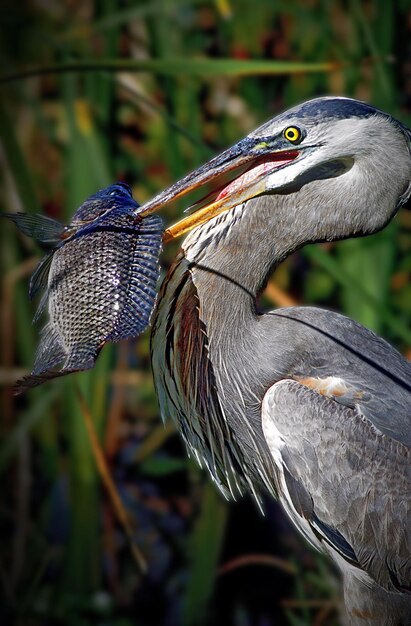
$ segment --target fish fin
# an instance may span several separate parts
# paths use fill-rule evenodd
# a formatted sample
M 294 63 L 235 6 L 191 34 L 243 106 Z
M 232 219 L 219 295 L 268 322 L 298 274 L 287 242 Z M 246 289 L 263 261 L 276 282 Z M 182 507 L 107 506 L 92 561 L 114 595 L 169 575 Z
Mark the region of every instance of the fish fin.
M 135 246 L 129 262 L 130 273 L 126 287 L 126 297 L 112 333 L 107 337 L 107 341 L 116 341 L 137 336 L 144 331 L 150 321 L 157 294 L 157 283 L 159 275 L 159 259 L 162 243 L 163 227 L 161 218 L 153 215 L 146 218 L 141 223 L 135 241 Z
M 51 323 L 47 323 L 41 332 L 40 342 L 36 353 L 34 367 L 30 374 L 17 381 L 14 387 L 14 393 L 17 395 L 28 389 L 35 387 L 55 377 L 62 375 L 61 370 L 52 370 L 66 359 L 66 353 L 57 332 L 53 327 Z
M 13 388 L 14 395 L 19 395 L 30 389 L 38 386 L 55 378 L 72 373 L 68 370 L 66 371 L 60 370 L 47 370 L 40 374 L 36 375 L 34 374 L 30 374 L 21 378 L 17 380 Z
M 96 359 L 99 353 L 100 349 L 91 351 L 82 347 L 81 351 L 74 349 L 67 355 L 57 332 L 50 322 L 42 329 L 40 344 L 37 351 L 33 371 L 28 375 L 16 381 L 13 390 L 15 395 L 18 395 L 29 389 L 36 387 L 55 378 L 85 370 L 90 369 L 94 367 Z M 56 367 L 63 362 L 63 366 L 59 369 Z
M 32 373 L 34 375 L 40 375 L 49 370 L 65 362 L 67 356 L 67 352 L 64 347 L 59 334 L 50 321 L 44 327 L 41 332 L 39 345 L 36 352 L 34 365 Z
M 46 287 L 51 263 L 53 258 L 54 251 L 52 251 L 40 261 L 30 279 L 29 290 L 29 296 L 31 300 L 38 292 L 40 290 Z
M 48 301 L 49 295 L 48 291 L 45 291 L 42 295 L 39 303 L 33 318 L 33 324 L 36 324 L 39 320 L 45 309 Z
M 41 339 L 36 353 L 34 367 L 32 373 L 34 375 L 41 375 L 61 364 L 61 368 L 55 371 L 64 373 L 89 369 L 93 367 L 101 347 L 90 346 L 86 343 L 82 343 L 71 348 L 67 349 L 62 342 L 60 335 L 50 322 L 46 324 L 41 333 Z
M 61 241 L 61 237 L 66 227 L 61 223 L 49 217 L 38 214 L 31 214 L 20 212 L 16 213 L 2 213 L 1 215 L 13 221 L 20 231 L 27 236 L 31 237 L 40 243 L 47 244 L 55 244 Z
M 93 368 L 102 346 L 97 347 L 88 345 L 84 343 L 74 347 L 73 347 L 66 359 L 63 370 L 76 371 L 81 371 Z

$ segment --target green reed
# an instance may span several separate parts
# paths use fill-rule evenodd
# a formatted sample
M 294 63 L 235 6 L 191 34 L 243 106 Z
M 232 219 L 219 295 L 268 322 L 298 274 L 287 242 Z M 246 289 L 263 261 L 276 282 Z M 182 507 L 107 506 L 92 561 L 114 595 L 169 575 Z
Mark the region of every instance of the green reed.
M 237 139 L 283 107 L 322 93 L 341 93 L 366 99 L 399 116 L 398 67 L 389 61 L 396 54 L 395 25 L 405 16 L 406 6 L 375 0 L 367 4 L 354 0 L 348 3 L 244 1 L 226 3 L 190 0 L 123 3 L 121 10 L 113 0 L 90 4 L 94 18 L 80 12 L 73 19 L 67 2 L 56 14 L 46 7 L 30 16 L 30 30 L 17 58 L 7 37 L 2 50 L 9 78 L 32 68 L 49 68 L 44 76 L 3 84 L 0 130 L 9 176 L 2 202 L 4 210 L 39 212 L 52 199 L 64 221 L 87 196 L 124 175 L 134 181 L 138 200 L 143 200 Z M 142 337 L 133 352 L 133 364 L 118 365 L 118 348 L 105 347 L 94 371 L 51 383 L 14 402 L 5 393 L 0 454 L 0 472 L 9 498 L 0 512 L 0 521 L 16 530 L 12 540 L 0 544 L 0 570 L 5 574 L 20 559 L 11 581 L 0 575 L 9 612 L 21 623 L 43 624 L 54 617 L 61 623 L 98 623 L 105 617 L 115 626 L 140 623 L 138 615 L 120 615 L 120 606 L 130 606 L 139 583 L 132 558 L 121 557 L 123 595 L 108 580 L 102 561 L 115 534 L 105 520 L 110 517 L 75 390 L 78 384 L 91 410 L 94 423 L 106 449 L 119 450 L 118 434 L 111 435 L 109 419 L 134 420 L 153 434 L 145 459 L 135 461 L 135 472 L 181 477 L 187 482 L 192 512 L 189 529 L 176 551 L 189 573 L 183 584 L 172 571 L 169 582 L 181 587 L 180 622 L 188 626 L 211 623 L 217 609 L 213 600 L 229 505 L 200 476 L 197 468 L 166 448 L 174 439 L 172 428 L 160 437 L 155 395 L 150 381 L 148 340 Z M 318 304 L 338 309 L 386 336 L 404 350 L 410 347 L 410 310 L 406 304 L 406 284 L 397 288 L 393 299 L 393 277 L 411 267 L 409 241 L 401 216 L 387 230 L 371 238 L 344 242 L 325 248 L 306 248 L 307 281 L 295 295 L 302 304 L 314 293 Z M 33 309 L 26 296 L 27 278 L 22 278 L 13 286 L 12 353 L 4 355 L 3 370 L 31 368 L 38 331 L 31 324 Z M 321 601 L 335 597 L 327 582 L 328 570 L 320 559 L 308 572 L 300 568 L 292 595 L 302 608 L 288 609 L 289 624 L 311 624 L 315 613 L 305 602 L 314 592 Z M 2 244 L 4 275 L 41 252 L 5 224 Z M 56 547 L 46 538 L 52 518 L 53 492 L 61 482 L 67 485 L 68 544 Z M 27 511 L 30 489 L 21 479 L 27 474 L 40 473 L 46 486 L 38 502 Z M 94 597 L 103 589 L 109 595 L 111 608 L 98 608 Z M 127 376 L 138 377 L 138 391 L 127 383 Z M 165 218 L 174 220 L 182 210 L 170 209 Z M 263 59 L 263 41 L 275 59 Z M 163 251 L 165 264 L 173 258 L 174 249 Z M 335 611 L 328 616 L 327 624 L 338 623 Z M 253 618 L 238 608 L 244 624 Z M 282 271 L 291 276 L 294 259 Z M 139 544 L 138 517 L 132 515 Z M 28 124 L 30 138 L 21 129 Z

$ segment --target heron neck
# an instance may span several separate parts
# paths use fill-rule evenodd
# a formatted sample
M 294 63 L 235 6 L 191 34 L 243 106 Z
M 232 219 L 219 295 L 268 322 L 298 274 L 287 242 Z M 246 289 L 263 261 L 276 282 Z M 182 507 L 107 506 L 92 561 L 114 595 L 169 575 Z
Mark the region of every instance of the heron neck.
M 295 220 L 290 213 L 277 208 L 275 216 L 271 205 L 258 199 L 258 207 L 253 205 L 253 201 L 248 202 L 246 206 L 240 206 L 193 231 L 182 245 L 187 259 L 192 265 L 195 285 L 201 292 L 200 297 L 208 307 L 214 306 L 230 310 L 231 315 L 224 315 L 229 324 L 234 317 L 255 314 L 256 302 L 274 268 L 302 243 L 295 238 Z M 275 225 L 276 215 L 279 223 Z
M 276 229 L 270 221 L 274 219 L 274 212 L 260 203 L 255 212 L 241 206 L 192 232 L 183 243 L 182 252 L 171 267 L 161 288 L 152 328 L 152 358 L 154 378 L 163 415 L 172 415 L 179 425 L 190 448 L 203 458 L 216 479 L 221 478 L 226 486 L 238 472 L 241 481 L 252 486 L 273 473 L 272 462 L 261 428 L 261 401 L 267 388 L 286 373 L 277 367 L 274 379 L 270 360 L 267 356 L 278 339 L 267 327 L 267 316 L 258 316 L 256 300 L 272 270 L 296 245 L 293 233 L 296 224 L 283 220 L 282 228 Z M 237 458 L 247 457 L 246 467 L 237 468 Z M 215 458 L 219 469 L 214 469 Z

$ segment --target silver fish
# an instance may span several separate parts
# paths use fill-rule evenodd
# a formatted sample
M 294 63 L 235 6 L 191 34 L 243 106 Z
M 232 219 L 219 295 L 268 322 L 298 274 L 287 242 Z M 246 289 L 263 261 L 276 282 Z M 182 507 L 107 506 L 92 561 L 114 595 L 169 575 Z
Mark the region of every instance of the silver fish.
M 43 244 L 55 246 L 47 256 L 43 258 L 31 278 L 29 293 L 32 298 L 40 289 L 44 291 L 35 319 L 47 308 L 48 320 L 41 332 L 41 338 L 31 374 L 18 381 L 15 388 L 17 393 L 53 378 L 73 372 L 92 368 L 104 343 L 135 337 L 148 326 L 156 298 L 162 237 L 164 231 L 161 218 L 155 215 L 144 217 L 138 215 L 139 206 L 132 197 L 130 188 L 122 183 L 117 183 L 91 196 L 80 206 L 67 227 L 47 217 L 22 214 L 7 214 L 25 234 L 33 237 Z

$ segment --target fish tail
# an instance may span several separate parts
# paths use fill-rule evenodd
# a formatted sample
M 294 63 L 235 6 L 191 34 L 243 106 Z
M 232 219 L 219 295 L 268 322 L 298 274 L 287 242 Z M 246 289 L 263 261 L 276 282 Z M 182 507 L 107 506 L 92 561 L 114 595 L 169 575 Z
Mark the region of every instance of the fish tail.
M 48 381 L 53 379 L 70 373 L 70 371 L 58 370 L 46 370 L 40 374 L 36 375 L 32 373 L 17 380 L 13 388 L 13 394 L 17 396 L 32 388 L 36 387 Z

